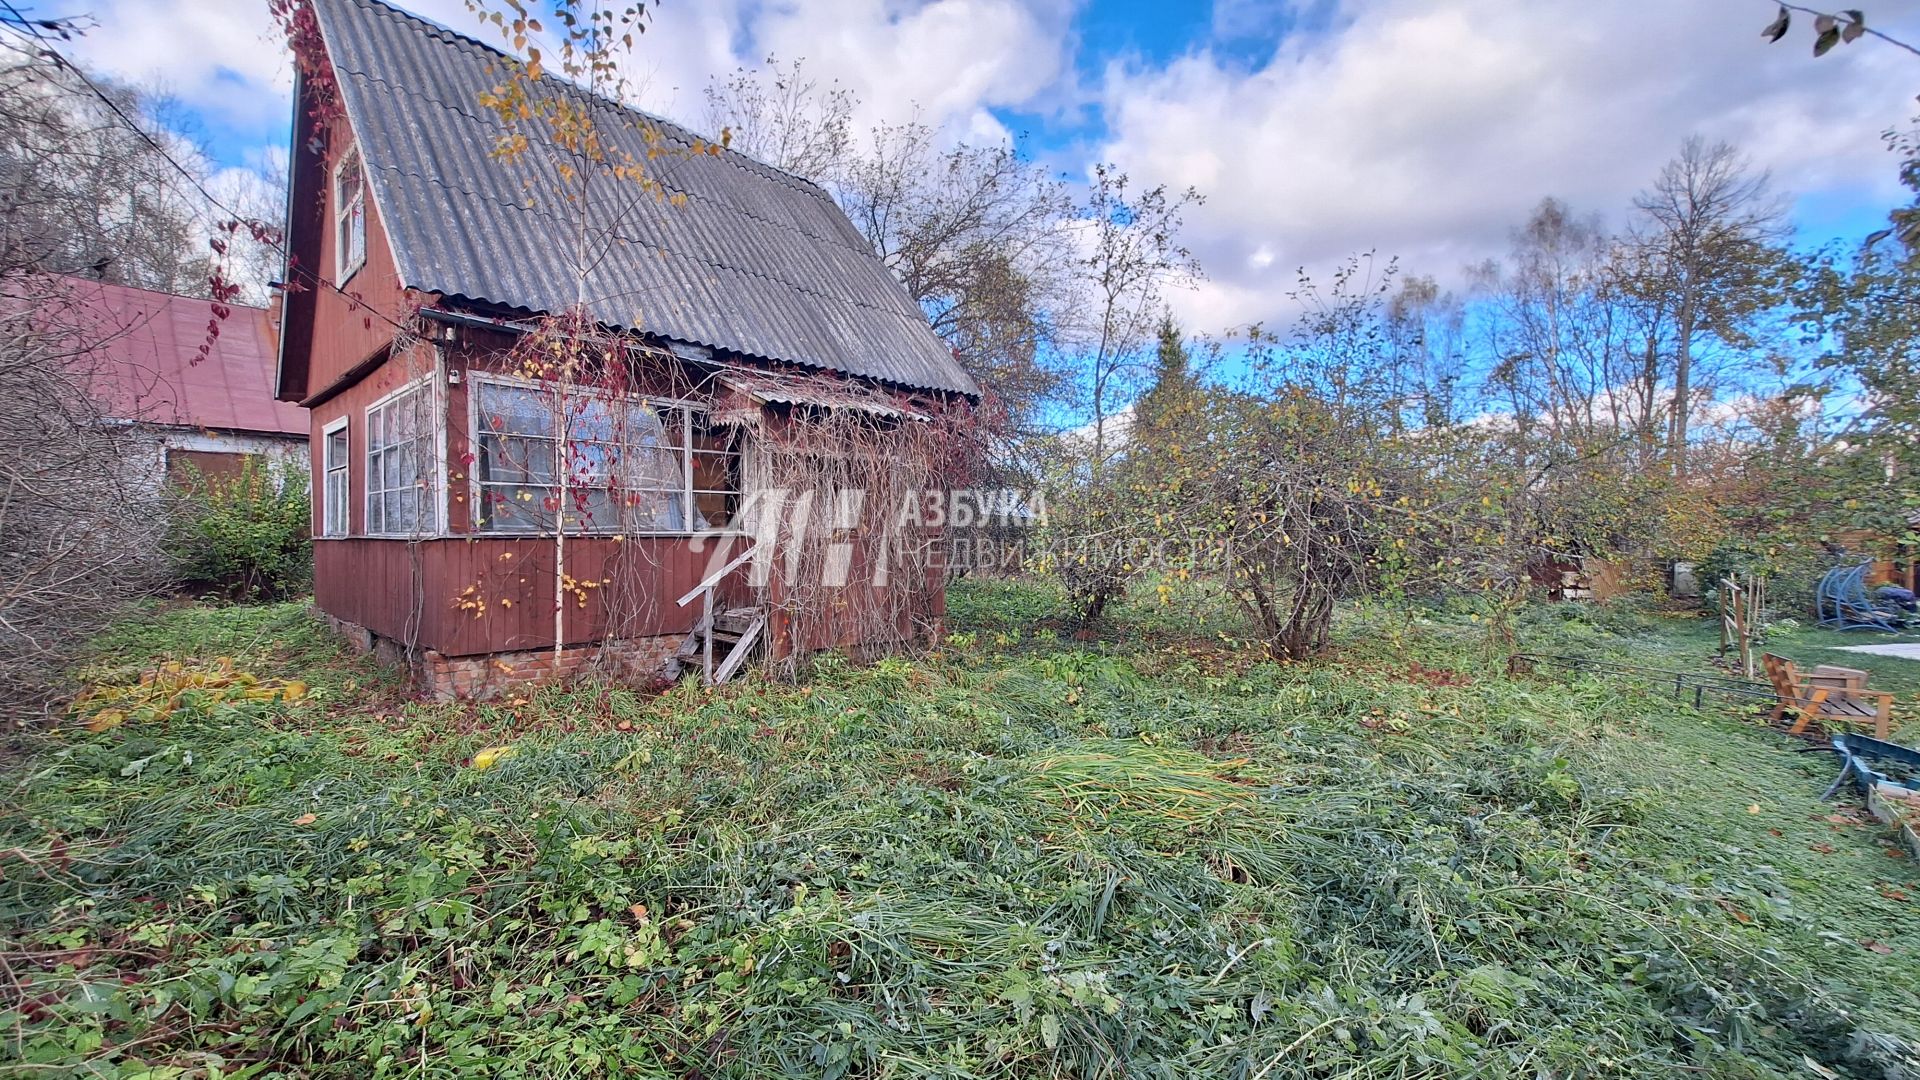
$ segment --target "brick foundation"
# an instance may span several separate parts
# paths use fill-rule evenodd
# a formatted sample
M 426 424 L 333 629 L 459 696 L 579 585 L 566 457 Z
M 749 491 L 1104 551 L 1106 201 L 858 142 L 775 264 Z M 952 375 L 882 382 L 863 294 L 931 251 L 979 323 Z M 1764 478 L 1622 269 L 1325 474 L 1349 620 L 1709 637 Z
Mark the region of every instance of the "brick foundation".
M 407 670 L 414 685 L 436 700 L 489 699 L 515 689 L 597 672 L 617 680 L 647 682 L 662 677 L 667 662 L 685 638 L 678 635 L 569 646 L 556 653 L 552 648 L 451 658 L 431 649 L 418 650 L 410 658 L 403 644 L 373 633 L 364 627 L 318 611 L 319 615 L 359 653 L 373 655 L 382 665 Z

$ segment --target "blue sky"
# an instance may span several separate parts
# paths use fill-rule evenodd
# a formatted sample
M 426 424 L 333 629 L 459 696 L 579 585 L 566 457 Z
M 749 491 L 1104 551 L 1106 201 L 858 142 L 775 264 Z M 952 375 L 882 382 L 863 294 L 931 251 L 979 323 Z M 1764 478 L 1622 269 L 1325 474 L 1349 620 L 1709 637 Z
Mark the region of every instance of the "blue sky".
M 1174 299 L 1183 321 L 1204 332 L 1258 320 L 1285 321 L 1295 267 L 1325 268 L 1352 251 L 1398 254 L 1405 269 L 1458 282 L 1463 266 L 1503 252 L 1509 231 L 1547 194 L 1617 220 L 1688 134 L 1736 142 L 1792 196 L 1803 242 L 1860 236 L 1899 195 L 1878 133 L 1919 111 L 1920 58 L 1868 39 L 1813 60 L 1807 26 L 1771 47 L 1758 34 L 1774 10 L 1767 0 L 1221 0 L 664 0 L 633 64 L 644 106 L 702 127 L 706 81 L 773 54 L 858 93 L 863 125 L 921 116 L 955 140 L 1017 139 L 1027 152 L 1073 179 L 1104 159 L 1149 182 L 1200 188 L 1209 201 L 1189 216 L 1189 241 L 1209 280 Z M 263 4 L 247 0 L 94 0 L 101 25 L 74 49 L 82 59 L 119 77 L 162 86 L 180 100 L 182 123 L 205 140 L 236 186 L 283 163 L 290 79 Z M 403 5 L 463 31 L 476 25 L 462 0 L 403 0 Z M 1882 29 L 1920 40 L 1920 14 L 1895 19 L 1888 3 L 1867 7 Z

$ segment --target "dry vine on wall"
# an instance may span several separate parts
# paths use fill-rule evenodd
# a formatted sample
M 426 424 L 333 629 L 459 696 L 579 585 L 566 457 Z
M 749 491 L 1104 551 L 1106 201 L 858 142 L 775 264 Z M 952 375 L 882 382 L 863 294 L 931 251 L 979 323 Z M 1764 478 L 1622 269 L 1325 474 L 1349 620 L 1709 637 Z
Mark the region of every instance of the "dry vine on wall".
M 768 410 L 758 422 L 749 476 L 749 524 L 762 546 L 753 580 L 765 583 L 765 602 L 779 636 L 769 667 L 789 675 L 811 651 L 842 646 L 867 652 L 927 638 L 937 631 L 942 613 L 946 533 L 943 524 L 946 492 L 970 479 L 969 463 L 979 460 L 976 428 L 969 408 L 908 401 L 858 385 L 823 378 L 793 379 L 806 392 L 786 394 L 816 403 Z

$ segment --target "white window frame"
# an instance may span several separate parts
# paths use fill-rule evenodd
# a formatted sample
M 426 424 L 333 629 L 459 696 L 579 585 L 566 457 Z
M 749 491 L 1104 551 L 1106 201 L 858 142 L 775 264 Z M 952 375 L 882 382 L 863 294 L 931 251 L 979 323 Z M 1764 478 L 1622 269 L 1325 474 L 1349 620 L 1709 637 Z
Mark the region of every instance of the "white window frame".
M 467 436 L 473 463 L 468 469 L 468 497 L 471 508 L 470 526 L 475 535 L 510 537 L 550 537 L 555 534 L 549 529 L 522 531 L 492 528 L 483 523 L 485 488 L 480 479 L 481 429 L 481 385 L 488 384 L 543 392 L 548 385 L 541 380 L 503 374 L 470 372 L 468 377 Z M 742 512 L 746 497 L 746 451 L 743 447 L 730 452 L 736 459 L 736 512 L 728 524 L 720 527 L 640 530 L 626 529 L 616 523 L 592 528 L 568 527 L 568 536 L 604 536 L 617 535 L 676 537 L 746 535 Z M 694 414 L 707 414 L 708 408 L 700 402 L 657 395 L 627 394 L 624 399 L 676 410 L 682 415 L 679 445 L 681 482 L 677 492 L 683 500 L 683 520 L 691 520 L 697 494 L 715 492 L 693 488 L 693 454 L 692 434 Z M 577 396 L 616 401 L 624 396 L 591 387 L 572 387 L 569 392 Z M 556 477 L 560 465 L 556 459 Z
M 367 176 L 357 143 L 350 143 L 333 173 L 332 195 L 335 266 L 334 280 L 336 285 L 344 286 L 366 262 L 367 236 Z M 350 170 L 359 172 L 358 183 L 351 206 L 346 203 L 342 190 L 343 181 Z M 350 251 L 350 240 L 358 240 L 358 251 Z
M 424 376 L 408 382 L 371 403 L 363 411 L 364 480 L 363 505 L 363 535 L 396 538 L 434 537 L 441 534 L 444 509 L 439 478 L 444 471 L 442 442 L 436 433 L 443 427 L 443 412 L 433 376 Z M 391 492 L 404 491 L 406 487 L 387 488 L 377 476 L 374 454 L 392 452 L 393 445 L 384 441 L 377 447 L 372 437 L 374 414 L 415 393 L 424 394 L 426 403 L 425 429 L 416 432 L 411 442 L 419 444 L 426 470 L 425 483 L 413 486 L 429 509 L 417 512 L 416 528 L 406 531 L 393 531 L 385 527 L 384 502 L 377 518 L 374 512 L 374 501 Z
M 320 529 L 316 532 L 319 539 L 340 539 L 351 535 L 350 507 L 351 503 L 351 469 L 353 442 L 350 429 L 349 417 L 343 416 L 324 425 L 322 429 L 321 452 L 322 478 L 320 508 Z M 344 435 L 344 447 L 341 459 L 337 465 L 331 460 L 329 453 L 333 437 L 337 432 Z M 338 520 L 335 520 L 333 494 L 331 485 L 337 471 L 341 487 Z

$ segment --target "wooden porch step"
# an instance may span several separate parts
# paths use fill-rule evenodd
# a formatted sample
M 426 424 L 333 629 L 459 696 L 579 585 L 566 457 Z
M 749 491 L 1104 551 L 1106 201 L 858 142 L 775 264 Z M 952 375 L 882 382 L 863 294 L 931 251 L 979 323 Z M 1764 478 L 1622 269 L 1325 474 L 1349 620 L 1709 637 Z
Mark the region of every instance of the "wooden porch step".
M 689 666 L 702 670 L 709 686 L 725 682 L 741 669 L 766 627 L 767 615 L 764 609 L 745 607 L 715 613 L 711 618 L 711 625 L 699 624 L 684 638 L 666 665 L 666 676 L 671 679 L 678 679 Z

